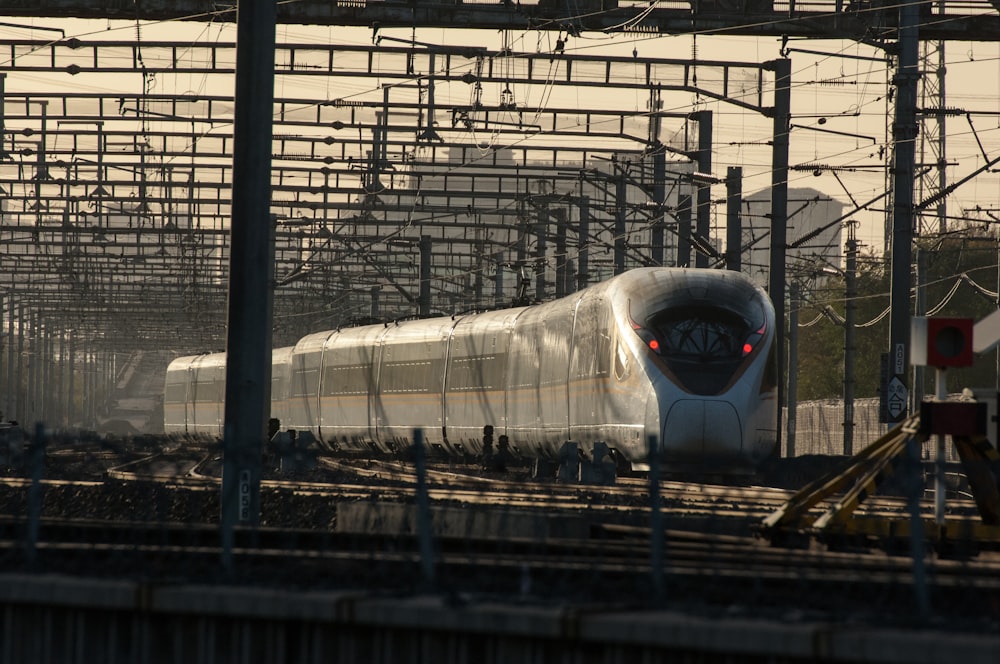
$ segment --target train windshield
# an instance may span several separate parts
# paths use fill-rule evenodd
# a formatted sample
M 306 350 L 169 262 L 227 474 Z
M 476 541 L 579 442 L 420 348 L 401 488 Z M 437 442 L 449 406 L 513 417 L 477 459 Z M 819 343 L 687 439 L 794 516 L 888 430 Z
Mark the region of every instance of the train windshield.
M 670 370 L 687 389 L 698 395 L 714 395 L 720 393 L 729 383 L 746 357 L 751 354 L 765 332 L 765 320 L 762 312 L 747 311 L 748 317 L 727 309 L 709 305 L 689 305 L 662 311 L 647 321 L 646 332 L 655 340 L 649 345 L 666 363 Z

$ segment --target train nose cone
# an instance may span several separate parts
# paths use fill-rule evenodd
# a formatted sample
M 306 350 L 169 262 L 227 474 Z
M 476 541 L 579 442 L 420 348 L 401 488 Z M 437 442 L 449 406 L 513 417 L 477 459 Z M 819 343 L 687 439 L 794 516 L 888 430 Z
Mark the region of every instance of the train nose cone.
M 663 438 L 666 450 L 673 453 L 699 455 L 738 455 L 742 448 L 742 427 L 736 410 L 728 401 L 688 399 L 675 402 L 668 412 L 664 422 Z

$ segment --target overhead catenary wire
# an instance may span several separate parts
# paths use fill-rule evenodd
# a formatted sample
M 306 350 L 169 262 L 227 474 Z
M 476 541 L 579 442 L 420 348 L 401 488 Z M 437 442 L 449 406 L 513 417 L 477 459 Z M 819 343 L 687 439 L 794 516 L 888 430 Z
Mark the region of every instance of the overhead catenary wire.
M 391 235 L 386 235 L 385 239 L 391 239 L 396 236 L 389 234 Z M 646 10 L 644 9 L 640 9 L 638 13 L 643 13 L 641 12 Z M 456 168 L 460 168 L 462 166 L 457 164 Z M 761 172 L 765 172 L 767 171 L 763 171 Z

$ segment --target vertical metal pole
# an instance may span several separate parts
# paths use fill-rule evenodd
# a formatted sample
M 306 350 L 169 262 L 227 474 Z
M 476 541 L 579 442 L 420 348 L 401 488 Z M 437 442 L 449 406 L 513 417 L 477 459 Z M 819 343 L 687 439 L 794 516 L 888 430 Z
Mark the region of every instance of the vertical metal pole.
M 664 563 L 665 536 L 660 491 L 660 458 L 658 448 L 658 437 L 654 435 L 648 437 L 647 445 L 649 469 L 650 524 L 650 556 L 652 600 L 653 607 L 657 607 L 663 604 L 665 588 Z
M 81 349 L 80 360 L 80 395 L 81 393 L 79 423 L 81 428 L 88 428 L 87 418 L 89 413 L 89 402 L 88 393 L 89 389 L 88 372 L 88 352 L 85 346 Z
M 913 579 L 914 597 L 919 616 L 926 620 L 930 614 L 930 602 L 927 581 L 926 563 L 924 559 L 925 551 L 925 530 L 920 506 L 924 485 L 921 469 L 921 442 L 914 436 L 910 436 L 906 443 L 906 459 L 907 473 L 910 483 L 908 499 L 910 514 L 910 540 L 913 569 Z
M 588 196 L 581 196 L 579 206 L 579 216 L 577 247 L 578 253 L 577 291 L 582 290 L 587 287 L 589 280 L 589 253 L 590 239 L 589 235 L 590 217 L 589 207 L 590 199 Z
M 42 340 L 43 344 L 42 364 L 43 379 L 41 385 L 42 422 L 51 422 L 55 408 L 54 401 L 59 392 L 55 389 L 54 372 L 54 341 L 51 328 L 47 323 L 43 330 Z
M 926 301 L 926 285 L 929 280 L 927 257 L 927 252 L 918 247 L 914 247 L 916 269 L 915 276 L 915 297 L 914 316 L 925 316 L 927 308 Z M 920 402 L 923 401 L 926 376 L 926 366 L 916 365 L 912 367 L 913 376 L 912 395 L 912 402 L 915 407 L 919 407 Z
M 66 417 L 66 403 L 67 401 L 65 389 L 66 377 L 66 330 L 60 330 L 58 350 L 59 358 L 56 370 L 57 374 L 56 401 L 55 408 L 56 416 L 56 420 L 61 427 L 67 426 Z
M 936 436 L 935 475 L 935 521 L 938 526 L 944 526 L 945 520 L 946 476 L 945 477 L 946 466 L 945 462 L 946 440 L 944 435 L 940 434 Z M 938 368 L 935 375 L 936 401 L 945 401 L 947 397 L 946 370 Z
M 104 388 L 103 355 L 95 339 L 92 355 L 92 365 L 91 369 L 92 383 L 92 413 L 93 427 L 96 429 L 101 410 Z
M 5 298 L 0 294 L 0 364 L 3 368 L 2 376 L 5 382 L 10 374 L 10 363 L 8 358 L 4 352 L 5 347 L 9 349 L 12 338 L 4 334 L 3 323 L 3 314 L 8 312 L 7 308 L 12 301 L 13 295 L 9 295 Z M 9 389 L 0 394 L 0 422 L 2 422 L 4 417 L 8 416 L 9 410 Z
M 21 410 L 22 424 L 27 430 L 33 420 L 35 407 L 33 402 L 34 392 L 34 333 L 35 329 L 34 322 L 34 314 L 30 313 L 25 321 L 24 348 L 22 353 L 23 373 L 24 377 L 21 402 Z
M 224 411 L 223 474 L 220 524 L 223 567 L 231 570 L 234 527 L 238 524 L 259 526 L 261 453 L 269 414 L 273 280 L 273 224 L 271 214 L 271 166 L 276 0 L 243 0 L 238 7 L 232 183 L 232 205 L 225 407 Z
M 787 403 L 788 416 L 787 429 L 786 457 L 794 457 L 796 453 L 797 403 L 797 372 L 798 338 L 798 313 L 800 306 L 800 284 L 793 280 L 789 285 L 789 293 L 790 305 L 788 315 L 788 380 Z
M 95 392 L 96 396 L 95 403 L 95 420 L 98 422 L 105 412 L 105 405 L 107 401 L 108 389 L 108 372 L 107 351 L 99 346 L 95 353 L 95 380 L 96 388 Z
M 786 275 L 785 256 L 786 246 L 787 200 L 791 75 L 791 63 L 789 59 L 783 58 L 766 63 L 766 67 L 775 72 L 775 83 L 773 125 L 770 244 L 769 295 L 775 308 L 777 361 L 777 395 L 778 403 L 777 442 L 780 449 L 782 428 L 781 422 L 782 412 L 781 407 L 784 403 L 785 368 L 785 283 Z
M 616 198 L 615 202 L 616 208 L 614 231 L 614 274 L 622 274 L 625 270 L 626 225 L 627 203 L 627 186 L 624 169 L 616 179 Z
M 36 181 L 35 186 L 35 198 L 36 224 L 40 227 L 43 214 L 43 205 L 41 191 L 43 181 L 50 180 L 46 162 L 47 118 L 47 101 L 39 101 L 40 109 L 40 131 L 37 152 L 37 161 L 35 177 Z
M 547 270 L 547 240 L 549 220 L 549 211 L 547 205 L 538 208 L 535 226 L 536 245 L 535 260 L 535 301 L 543 301 L 546 296 L 546 283 L 545 278 Z
M 919 0 L 904 0 L 899 9 L 898 68 L 893 82 L 896 86 L 896 102 L 893 126 L 893 181 L 890 307 L 890 338 L 889 343 L 890 381 L 896 383 L 903 405 L 898 412 L 889 414 L 891 422 L 903 421 L 907 413 L 906 383 L 909 377 L 911 256 L 914 217 L 913 202 L 915 159 L 915 141 L 918 131 L 916 116 L 917 85 L 920 77 L 918 65 Z
M 494 305 L 499 306 L 504 297 L 504 275 L 503 252 L 497 252 L 495 255 L 495 266 Z
M 96 429 L 100 403 L 99 399 L 100 389 L 100 355 L 97 346 L 97 341 L 93 340 L 93 348 L 90 354 L 91 361 L 91 365 L 89 374 L 91 383 L 91 427 Z
M 50 376 L 49 351 L 49 331 L 46 324 L 39 318 L 39 327 L 38 334 L 39 344 L 37 352 L 38 368 L 38 383 L 37 387 L 38 421 L 47 422 L 49 415 Z
M 84 427 L 90 429 L 94 427 L 94 363 L 93 350 L 89 347 L 85 347 L 83 354 L 83 390 L 82 394 L 83 400 L 83 415 Z
M 474 290 L 474 302 L 477 309 L 483 307 L 484 272 L 486 268 L 486 264 L 484 252 L 485 248 L 483 241 L 477 241 L 475 251 L 476 261 L 473 286 Z
M 698 140 L 697 161 L 699 173 L 712 174 L 712 156 L 713 116 L 712 111 L 699 111 L 693 114 L 698 124 Z M 710 224 L 711 220 L 711 185 L 707 183 L 699 183 L 697 190 L 696 233 L 702 241 L 708 242 L 711 234 Z M 701 268 L 708 268 L 708 256 L 702 252 L 697 252 L 695 258 L 695 266 Z
M 653 152 L 653 185 L 652 192 L 655 205 L 655 216 L 652 222 L 651 235 L 651 256 L 652 264 L 656 266 L 662 266 L 664 258 L 664 216 L 663 207 L 666 195 L 666 167 L 665 150 L 661 148 Z
M 101 393 L 100 410 L 101 415 L 106 416 L 110 414 L 110 405 L 116 383 L 115 378 L 115 355 L 112 351 L 105 349 L 103 355 L 104 359 L 103 366 L 103 388 Z
M 436 73 L 435 54 L 431 51 L 428 56 L 427 89 L 427 93 L 426 97 L 427 103 L 427 113 L 425 119 L 425 125 L 419 137 L 420 139 L 437 140 L 441 140 L 434 127 L 436 106 L 435 97 L 435 77 Z
M 95 397 L 94 402 L 94 412 L 95 422 L 97 422 L 103 414 L 105 400 L 107 388 L 107 374 L 106 353 L 100 346 L 96 346 L 94 353 L 94 393 Z
M 26 560 L 29 565 L 34 565 L 37 560 L 37 546 L 39 535 L 42 506 L 42 491 L 41 482 L 43 471 L 46 442 L 44 426 L 38 422 L 35 426 L 33 439 L 28 447 L 29 461 L 29 466 L 31 470 L 31 484 L 27 495 L 28 529 L 25 545 Z
M 24 364 L 25 342 L 25 326 L 24 307 L 23 303 L 19 303 L 18 308 L 18 332 L 16 362 L 15 381 L 13 394 L 14 400 L 14 407 L 12 408 L 11 419 L 24 420 L 25 413 L 24 404 Z M 23 424 L 27 425 L 26 420 Z
M 98 370 L 97 339 L 92 339 L 90 343 L 90 349 L 87 354 L 87 428 L 92 429 L 97 429 L 97 400 Z
M 7 322 L 7 343 L 6 384 L 4 410 L 4 415 L 8 420 L 15 419 L 15 385 L 14 381 L 15 375 L 15 348 L 16 346 L 14 334 L 14 301 L 13 296 L 8 297 Z M 2 137 L 0 137 L 0 143 L 2 143 Z
M 843 454 L 847 456 L 853 455 L 853 443 L 855 423 L 854 419 L 855 379 L 855 360 L 856 354 L 855 329 L 857 288 L 856 283 L 857 251 L 857 241 L 852 237 L 846 241 L 845 299 L 844 348 L 844 384 L 843 388 L 844 410 Z
M 381 286 L 373 286 L 369 289 L 370 299 L 370 317 L 373 321 L 381 319 L 380 304 L 380 297 Z
M 419 273 L 420 274 L 418 304 L 419 314 L 422 318 L 430 315 L 431 307 L 431 272 L 432 250 L 432 240 L 430 235 L 421 235 L 419 242 L 419 252 L 420 256 Z
M 95 199 L 94 203 L 96 215 L 96 225 L 102 228 L 104 224 L 103 217 L 103 197 L 108 194 L 103 185 L 108 179 L 103 163 L 105 148 L 105 141 L 103 127 L 104 122 L 97 122 L 97 144 L 96 148 L 97 174 L 97 182 L 95 188 L 91 190 L 91 196 Z
M 39 416 L 39 402 L 38 398 L 40 378 L 39 374 L 40 344 L 38 312 L 33 312 L 31 316 L 31 326 L 28 357 L 28 398 L 25 405 L 29 423 L 37 420 Z
M 36 405 L 36 421 L 42 422 L 46 422 L 48 417 L 47 408 L 47 398 L 49 393 L 47 351 L 48 344 L 47 341 L 48 333 L 39 317 L 37 334 L 38 344 L 36 351 L 37 373 L 37 379 L 36 392 L 37 398 Z
M 727 231 L 726 254 L 726 266 L 728 270 L 740 272 L 742 268 L 742 229 L 740 216 L 742 199 L 742 167 L 728 167 L 726 181 L 727 197 Z
M 435 581 L 432 529 L 426 473 L 425 449 L 422 430 L 418 429 L 413 431 L 416 472 L 416 494 L 418 531 L 422 576 L 426 590 L 433 589 Z
M 5 83 L 6 73 L 0 73 L 0 160 L 7 159 L 8 153 L 4 141 L 6 140 L 5 121 Z
M 524 207 L 527 201 L 521 197 L 518 201 L 517 228 L 518 232 L 515 255 L 516 259 L 515 270 L 517 277 L 519 283 L 526 264 L 527 254 L 527 236 L 529 229 L 529 219 Z
M 945 191 L 947 186 L 947 112 L 936 116 L 937 130 L 937 193 Z M 937 99 L 938 107 L 943 109 L 947 106 L 946 91 L 946 67 L 945 40 L 937 41 L 936 47 L 938 58 L 935 73 L 938 91 Z M 947 230 L 947 196 L 942 196 L 936 206 L 936 212 L 939 221 L 938 231 L 942 236 Z M 939 0 L 936 4 L 938 13 L 944 14 L 946 10 L 946 0 Z M 914 402 L 919 405 L 919 400 Z
M 551 212 L 555 218 L 556 230 L 555 235 L 556 249 L 555 253 L 556 267 L 556 276 L 555 295 L 558 299 L 564 296 L 568 293 L 567 281 L 567 245 L 566 212 L 564 208 L 557 208 Z
M 677 242 L 676 267 L 689 267 L 691 263 L 691 207 L 692 199 L 690 193 L 685 193 L 680 195 L 678 200 L 677 219 L 678 237 Z
M 70 332 L 69 346 L 67 388 L 67 404 L 66 411 L 67 425 L 71 427 L 75 425 L 75 385 L 76 365 L 75 360 L 76 354 L 76 337 L 75 332 Z

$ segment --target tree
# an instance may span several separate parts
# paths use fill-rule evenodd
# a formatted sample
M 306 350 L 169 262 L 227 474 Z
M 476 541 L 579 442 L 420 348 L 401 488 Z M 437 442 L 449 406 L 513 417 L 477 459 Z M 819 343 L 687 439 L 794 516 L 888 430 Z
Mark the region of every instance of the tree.
M 997 282 L 998 238 L 994 233 L 970 226 L 945 236 L 918 240 L 915 255 L 924 254 L 927 274 L 921 277 L 920 286 L 924 288 L 928 315 L 947 317 L 970 317 L 977 321 L 997 309 Z M 815 278 L 811 274 L 798 277 L 804 296 L 799 308 L 798 395 L 800 400 L 842 397 L 843 392 L 845 288 L 843 275 Z M 881 356 L 888 348 L 888 330 L 889 284 L 888 267 L 891 257 L 882 257 L 870 252 L 859 257 L 857 274 L 856 321 L 856 397 L 879 396 Z M 949 370 L 947 381 L 949 392 L 956 392 L 965 387 L 997 387 L 998 354 L 977 357 L 973 368 Z M 924 394 L 934 394 L 934 370 L 925 371 Z

